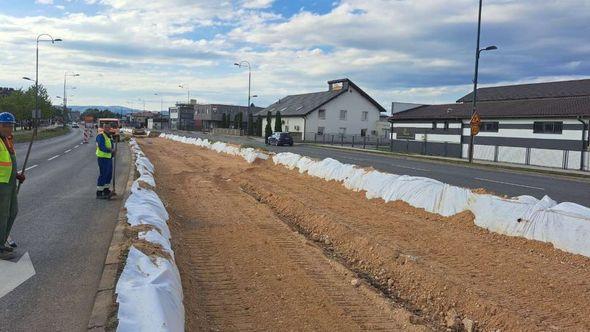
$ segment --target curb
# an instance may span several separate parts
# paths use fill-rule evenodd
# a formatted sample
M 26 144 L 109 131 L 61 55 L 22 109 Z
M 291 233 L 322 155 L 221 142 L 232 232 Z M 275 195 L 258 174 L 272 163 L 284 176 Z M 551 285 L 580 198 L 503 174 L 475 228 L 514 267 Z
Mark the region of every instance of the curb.
M 130 194 L 129 189 L 134 181 L 135 169 L 135 155 L 130 152 L 131 156 L 129 166 L 129 176 L 122 199 L 122 205 L 118 214 L 116 227 L 115 227 L 107 255 L 104 264 L 103 270 L 97 291 L 95 296 L 94 303 L 90 318 L 88 323 L 87 330 L 92 332 L 107 331 L 110 316 L 115 306 L 115 291 L 117 280 L 117 275 L 119 271 L 124 265 L 124 261 L 121 260 L 121 254 L 126 248 L 123 244 L 125 238 L 124 231 L 127 225 L 126 218 L 126 211 L 124 207 L 124 203 Z
M 304 145 L 312 146 L 329 149 L 353 151 L 363 153 L 381 155 L 387 157 L 396 158 L 394 157 L 410 160 L 442 164 L 450 164 L 461 165 L 467 167 L 505 171 L 513 171 L 528 174 L 545 174 L 554 175 L 575 180 L 580 180 L 585 182 L 590 181 L 590 172 L 587 174 L 565 172 L 555 169 L 542 169 L 522 167 L 517 166 L 489 164 L 476 161 L 471 164 L 463 159 L 446 159 L 420 155 L 407 154 L 385 151 L 337 146 L 312 143 L 301 143 Z

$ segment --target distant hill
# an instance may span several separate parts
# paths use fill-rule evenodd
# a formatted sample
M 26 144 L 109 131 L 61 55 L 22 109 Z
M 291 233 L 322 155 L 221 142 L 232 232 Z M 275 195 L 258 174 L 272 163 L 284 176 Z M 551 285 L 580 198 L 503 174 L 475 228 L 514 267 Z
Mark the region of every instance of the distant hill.
M 80 111 L 81 113 L 90 108 L 95 108 L 101 110 L 107 110 L 107 109 L 115 113 L 121 113 L 124 115 L 131 113 L 137 112 L 141 112 L 143 110 L 134 109 L 122 106 L 99 106 L 95 105 L 83 106 L 72 106 L 68 105 L 68 109 L 69 108 L 73 111 Z

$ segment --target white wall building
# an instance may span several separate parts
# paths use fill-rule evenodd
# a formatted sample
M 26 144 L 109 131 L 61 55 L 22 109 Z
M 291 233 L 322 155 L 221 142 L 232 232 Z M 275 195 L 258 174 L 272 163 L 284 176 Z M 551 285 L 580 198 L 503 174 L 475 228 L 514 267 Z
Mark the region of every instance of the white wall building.
M 477 110 L 481 118 L 480 133 L 474 137 L 474 159 L 501 162 L 569 169 L 589 170 L 588 130 L 590 119 L 590 79 L 580 80 L 504 86 L 478 89 L 478 97 Z M 392 137 L 394 150 L 404 152 L 467 158 L 470 138 L 470 121 L 472 109 L 472 94 L 468 94 L 453 104 L 423 106 L 393 114 L 390 120 L 393 127 Z
M 379 135 L 377 128 L 381 112 L 386 110 L 349 79 L 340 79 L 328 82 L 328 91 L 286 96 L 255 115 L 264 116 L 262 126 L 266 127 L 266 115 L 269 111 L 272 115 L 271 126 L 274 130 L 275 115 L 277 111 L 281 113 L 284 131 L 292 133 L 293 137 L 297 139 L 308 139 L 312 136 L 331 134 L 367 136 L 372 135 Z

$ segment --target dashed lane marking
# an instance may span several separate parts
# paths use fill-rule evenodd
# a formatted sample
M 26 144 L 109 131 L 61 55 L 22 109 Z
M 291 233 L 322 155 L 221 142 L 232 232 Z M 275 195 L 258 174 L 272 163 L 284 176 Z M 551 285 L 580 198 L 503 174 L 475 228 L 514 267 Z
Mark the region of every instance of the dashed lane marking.
M 64 153 L 68 153 L 72 151 L 73 150 L 69 149 L 64 152 Z
M 29 167 L 24 170 L 27 171 L 34 168 L 38 167 L 38 165 L 33 165 Z
M 504 184 L 514 186 L 522 187 L 527 188 L 536 189 L 540 190 L 545 191 L 545 189 L 540 187 L 531 186 L 520 184 L 513 183 L 501 181 L 494 180 L 482 178 L 474 178 L 477 180 L 495 183 Z
M 50 161 L 60 156 L 61 155 L 56 155 L 52 157 L 46 160 Z

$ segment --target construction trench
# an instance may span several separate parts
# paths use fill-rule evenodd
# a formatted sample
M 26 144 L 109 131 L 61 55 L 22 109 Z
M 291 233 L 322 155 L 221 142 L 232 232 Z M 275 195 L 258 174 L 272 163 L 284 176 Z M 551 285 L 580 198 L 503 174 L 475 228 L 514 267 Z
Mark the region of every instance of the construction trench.
M 139 140 L 141 147 L 156 169 L 157 192 L 170 214 L 169 224 L 177 263 L 182 278 L 187 331 L 220 330 L 226 331 L 269 330 L 327 330 L 350 331 L 364 330 L 411 331 L 439 330 L 520 331 L 588 331 L 590 325 L 590 258 L 554 249 L 550 244 L 496 234 L 475 226 L 470 211 L 449 217 L 432 214 L 399 201 L 386 203 L 380 199 L 367 200 L 363 193 L 353 192 L 333 181 L 329 182 L 277 166 L 269 160 L 249 164 L 242 159 L 198 147 L 157 138 Z

